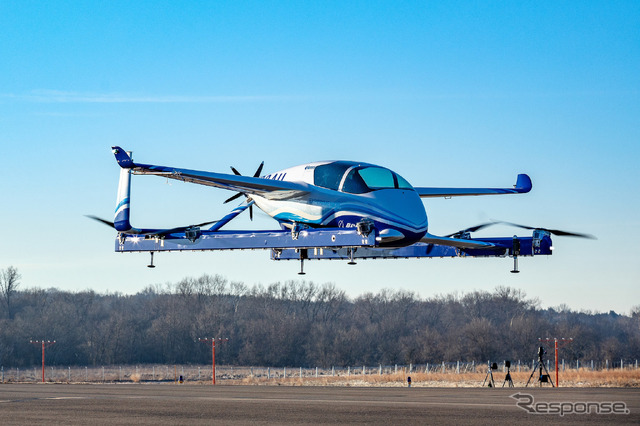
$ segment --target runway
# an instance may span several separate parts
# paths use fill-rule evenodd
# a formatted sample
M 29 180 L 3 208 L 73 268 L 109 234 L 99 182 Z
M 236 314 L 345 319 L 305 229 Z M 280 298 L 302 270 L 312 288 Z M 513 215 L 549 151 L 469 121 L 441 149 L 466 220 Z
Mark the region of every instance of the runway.
M 461 425 L 484 424 L 526 424 L 544 422 L 575 424 L 640 424 L 640 389 L 630 388 L 496 388 L 396 388 L 362 387 L 223 386 L 155 384 L 111 384 L 89 385 L 39 384 L 2 384 L 0 388 L 0 418 L 3 425 L 18 424 L 97 424 L 101 425 L 140 424 L 209 424 L 213 423 L 238 425 L 299 424 L 454 424 Z M 564 402 L 564 411 L 575 408 L 578 413 L 586 402 L 609 404 L 615 402 L 629 414 L 532 414 L 516 404 L 533 397 L 535 410 L 546 412 Z M 530 395 L 519 399 L 510 396 L 518 393 Z M 591 410 L 602 408 L 592 405 Z

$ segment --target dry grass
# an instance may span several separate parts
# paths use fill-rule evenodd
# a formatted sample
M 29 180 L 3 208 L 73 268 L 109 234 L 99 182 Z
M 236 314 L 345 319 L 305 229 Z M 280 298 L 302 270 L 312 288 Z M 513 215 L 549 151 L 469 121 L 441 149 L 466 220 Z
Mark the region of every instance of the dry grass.
M 600 387 L 640 387 L 640 370 L 624 370 L 592 371 L 585 369 L 581 369 L 577 371 L 575 370 L 567 371 L 564 373 L 560 373 L 560 381 L 561 387 L 565 383 L 569 386 Z
M 285 379 L 283 369 L 271 369 L 270 378 L 267 378 L 267 369 L 246 367 L 224 367 L 218 368 L 216 383 L 222 385 L 296 386 L 407 387 L 407 372 L 400 370 L 396 373 L 390 372 L 379 375 L 377 369 L 368 369 L 366 375 L 362 375 L 362 369 L 355 368 L 348 371 L 336 369 L 334 376 L 331 369 L 318 370 L 319 376 L 315 377 L 315 369 L 288 369 Z M 155 382 L 174 383 L 180 375 L 184 375 L 185 383 L 207 385 L 211 383 L 211 366 L 157 366 L 114 366 L 103 368 L 47 369 L 45 381 L 60 383 L 87 383 L 118 382 L 151 383 Z M 640 369 L 629 368 L 624 370 L 616 369 L 592 371 L 587 367 L 579 370 L 571 369 L 559 373 L 560 387 L 629 387 L 640 388 Z M 413 387 L 481 387 L 487 372 L 478 367 L 477 372 L 462 372 L 458 374 L 451 370 L 425 373 L 415 371 L 410 374 Z M 34 368 L 20 370 L 4 368 L 4 382 L 37 382 L 41 380 L 40 369 Z M 529 378 L 531 371 L 513 372 L 511 374 L 516 387 L 523 387 Z M 504 381 L 505 375 L 501 370 L 493 373 L 496 386 L 501 387 Z M 532 384 L 536 385 L 537 375 L 533 375 Z M 555 371 L 551 371 L 551 379 L 555 382 Z M 301 372 L 305 377 L 299 378 Z
M 237 380 L 224 380 L 219 383 L 233 385 L 234 384 L 276 386 L 346 386 L 369 387 L 402 387 L 407 386 L 406 378 L 407 374 L 398 373 L 381 375 L 374 374 L 370 375 L 333 376 L 307 377 L 303 378 L 297 377 L 284 378 L 248 377 Z M 623 370 L 591 371 L 584 368 L 578 371 L 572 370 L 559 373 L 560 387 L 640 387 L 640 370 Z M 482 385 L 487 373 L 411 373 L 412 387 L 478 387 Z M 531 373 L 527 372 L 512 372 L 511 376 L 516 387 L 524 387 Z M 503 372 L 493 374 L 496 387 L 502 387 L 505 377 Z M 537 375 L 533 375 L 530 385 L 536 385 Z M 550 373 L 555 384 L 555 372 Z

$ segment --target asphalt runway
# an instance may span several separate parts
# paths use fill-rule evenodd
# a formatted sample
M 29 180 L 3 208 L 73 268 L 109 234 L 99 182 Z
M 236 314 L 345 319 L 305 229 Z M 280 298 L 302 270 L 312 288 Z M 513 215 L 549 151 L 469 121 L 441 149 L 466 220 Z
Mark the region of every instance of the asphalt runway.
M 0 389 L 0 423 L 4 425 L 21 424 L 95 424 L 99 425 L 140 424 L 223 424 L 246 425 L 287 424 L 451 424 L 461 425 L 484 424 L 523 424 L 548 422 L 574 424 L 640 424 L 640 389 L 626 388 L 496 388 L 409 388 L 249 386 L 221 386 L 154 384 L 110 384 L 88 385 L 40 384 L 1 384 Z M 598 409 L 607 412 L 626 409 L 627 414 L 534 414 L 518 406 L 518 402 L 538 411 L 555 411 L 563 403 L 562 410 L 583 410 L 587 402 L 598 404 Z M 531 395 L 512 398 L 517 393 Z M 619 402 L 614 408 L 612 402 Z

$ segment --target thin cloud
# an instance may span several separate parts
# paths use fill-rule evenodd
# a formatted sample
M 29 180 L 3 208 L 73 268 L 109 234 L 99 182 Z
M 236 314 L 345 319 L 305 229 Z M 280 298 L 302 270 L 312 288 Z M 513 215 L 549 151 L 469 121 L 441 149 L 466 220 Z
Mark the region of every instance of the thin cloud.
M 555 93 L 551 92 L 525 93 L 436 93 L 425 94 L 415 93 L 410 94 L 396 93 L 376 93 L 308 95 L 223 95 L 207 96 L 175 95 L 157 95 L 106 93 L 89 93 L 52 90 L 35 90 L 25 94 L 0 94 L 0 99 L 34 103 L 118 104 L 131 103 L 165 104 L 194 103 L 246 103 L 269 102 L 322 101 L 332 101 L 401 100 L 423 100 L 490 99 L 575 97 L 637 96 L 639 91 L 621 92 L 579 92 Z
M 156 95 L 138 95 L 111 93 L 84 93 L 50 90 L 36 90 L 26 94 L 19 95 L 15 94 L 4 94 L 0 96 L 6 99 L 11 99 L 19 101 L 41 103 L 227 103 L 289 101 L 302 99 L 302 97 L 288 96 L 259 95 L 217 96 L 192 96 Z

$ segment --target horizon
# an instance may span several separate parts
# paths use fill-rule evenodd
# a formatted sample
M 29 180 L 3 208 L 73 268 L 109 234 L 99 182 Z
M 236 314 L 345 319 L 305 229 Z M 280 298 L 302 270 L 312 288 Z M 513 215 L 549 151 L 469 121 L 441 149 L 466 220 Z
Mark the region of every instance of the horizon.
M 258 283 L 245 287 L 246 291 L 240 297 L 249 297 L 254 296 L 256 291 L 266 292 L 270 286 L 279 285 L 285 285 L 289 283 L 315 285 L 320 289 L 325 286 L 335 286 L 336 290 L 345 292 L 346 300 L 352 303 L 366 296 L 403 295 L 410 296 L 420 302 L 443 300 L 453 297 L 457 301 L 461 301 L 464 297 L 475 293 L 495 295 L 501 290 L 515 290 L 519 299 L 530 303 L 535 310 L 552 310 L 556 312 L 568 312 L 577 314 L 596 315 L 609 315 L 613 313 L 617 315 L 631 317 L 640 313 L 640 304 L 632 306 L 628 312 L 618 312 L 614 310 L 602 311 L 583 309 L 576 310 L 565 304 L 554 306 L 544 306 L 541 300 L 536 297 L 530 297 L 527 293 L 516 287 L 507 287 L 499 285 L 492 289 L 482 290 L 470 290 L 456 291 L 449 293 L 440 293 L 427 296 L 423 296 L 417 292 L 403 288 L 383 287 L 373 291 L 367 291 L 353 295 L 347 293 L 345 289 L 339 287 L 333 282 L 318 283 L 308 279 L 289 279 L 270 283 Z M 20 284 L 16 292 L 28 292 L 36 290 L 46 291 L 65 292 L 72 294 L 87 292 L 92 292 L 100 296 L 136 296 L 151 291 L 156 294 L 178 295 L 177 285 L 186 280 L 197 280 L 205 276 L 215 279 L 220 278 L 226 283 L 223 291 L 214 295 L 219 296 L 233 295 L 232 290 L 227 286 L 233 283 L 245 285 L 242 281 L 232 280 L 225 276 L 204 274 L 198 277 L 186 276 L 179 281 L 150 284 L 145 287 L 131 292 L 121 291 L 110 292 L 109 290 L 97 291 L 91 288 L 75 289 L 71 290 L 54 287 L 24 287 Z M 284 297 L 283 300 L 293 300 Z

